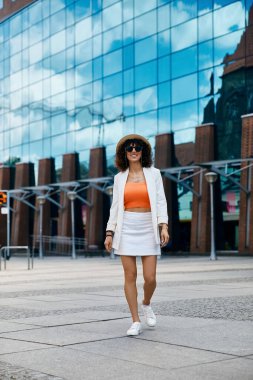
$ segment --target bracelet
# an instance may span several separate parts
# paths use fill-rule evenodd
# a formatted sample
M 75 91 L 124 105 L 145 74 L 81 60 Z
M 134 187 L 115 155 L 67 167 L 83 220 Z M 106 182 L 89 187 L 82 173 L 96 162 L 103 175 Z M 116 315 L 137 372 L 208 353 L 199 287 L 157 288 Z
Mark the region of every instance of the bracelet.
M 113 235 L 111 234 L 106 234 L 106 237 L 113 237 Z

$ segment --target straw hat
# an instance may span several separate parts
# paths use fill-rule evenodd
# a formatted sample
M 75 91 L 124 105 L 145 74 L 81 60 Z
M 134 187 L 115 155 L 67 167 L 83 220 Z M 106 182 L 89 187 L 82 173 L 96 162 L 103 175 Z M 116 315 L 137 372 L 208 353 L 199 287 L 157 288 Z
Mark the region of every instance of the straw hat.
M 118 152 L 127 140 L 139 140 L 146 144 L 151 150 L 151 146 L 148 140 L 144 137 L 140 135 L 136 134 L 129 134 L 120 139 L 118 143 L 117 144 L 116 149 L 116 153 Z

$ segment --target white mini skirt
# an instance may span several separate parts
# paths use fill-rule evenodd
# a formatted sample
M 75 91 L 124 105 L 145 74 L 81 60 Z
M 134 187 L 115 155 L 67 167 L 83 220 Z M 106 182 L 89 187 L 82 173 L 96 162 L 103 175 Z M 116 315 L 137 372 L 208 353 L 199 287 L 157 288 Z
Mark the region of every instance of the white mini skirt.
M 120 244 L 118 250 L 114 249 L 114 254 L 118 255 L 133 256 L 149 256 L 154 255 L 156 256 L 161 255 L 161 250 L 160 245 L 156 243 L 155 238 L 152 221 L 152 216 L 151 212 L 134 212 L 124 211 L 123 222 L 121 233 Z

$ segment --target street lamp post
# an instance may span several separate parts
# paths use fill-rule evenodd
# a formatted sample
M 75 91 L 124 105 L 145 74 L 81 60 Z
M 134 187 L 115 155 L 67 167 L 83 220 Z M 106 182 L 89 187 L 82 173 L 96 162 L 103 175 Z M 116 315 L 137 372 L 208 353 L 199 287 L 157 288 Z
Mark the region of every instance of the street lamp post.
M 72 259 L 76 259 L 75 238 L 75 223 L 74 216 L 75 218 L 74 211 L 74 202 L 76 198 L 77 194 L 75 191 L 69 191 L 67 194 L 68 197 L 71 202 L 71 218 L 72 236 Z
M 41 195 L 43 196 L 38 196 L 37 198 L 39 205 L 39 257 L 41 260 L 44 256 L 43 251 L 43 240 L 42 242 L 43 236 L 43 205 L 44 205 L 46 201 L 45 196 Z
M 113 187 L 113 185 L 109 186 L 107 186 L 105 190 L 105 193 L 109 196 L 110 200 L 110 206 L 112 203 Z M 112 250 L 110 254 L 110 258 L 113 259 L 115 259 L 116 258 L 114 253 L 113 250 Z
M 214 184 L 216 181 L 218 176 L 217 175 L 215 172 L 209 172 L 205 174 L 205 177 L 210 186 L 210 197 L 211 217 L 211 247 L 210 260 L 217 260 L 215 244 L 215 237 L 214 218 L 214 194 L 213 187 L 214 189 Z

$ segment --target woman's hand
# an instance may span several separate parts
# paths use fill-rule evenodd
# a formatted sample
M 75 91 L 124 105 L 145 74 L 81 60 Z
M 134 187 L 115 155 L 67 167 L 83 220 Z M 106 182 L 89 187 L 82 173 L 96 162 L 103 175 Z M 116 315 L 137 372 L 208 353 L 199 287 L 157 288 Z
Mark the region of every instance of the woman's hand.
M 112 236 L 107 236 L 104 242 L 104 245 L 106 249 L 106 251 L 110 253 L 112 249 L 112 240 L 113 242 Z
M 167 226 L 166 227 L 162 227 L 160 235 L 161 245 L 161 247 L 165 247 L 168 244 L 169 240 L 169 236 Z

